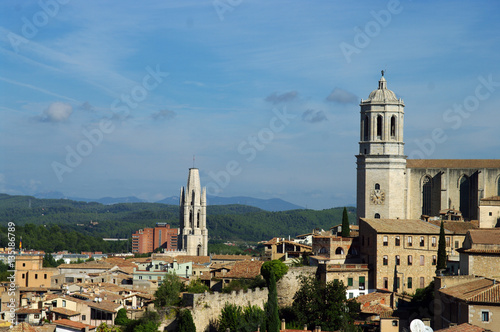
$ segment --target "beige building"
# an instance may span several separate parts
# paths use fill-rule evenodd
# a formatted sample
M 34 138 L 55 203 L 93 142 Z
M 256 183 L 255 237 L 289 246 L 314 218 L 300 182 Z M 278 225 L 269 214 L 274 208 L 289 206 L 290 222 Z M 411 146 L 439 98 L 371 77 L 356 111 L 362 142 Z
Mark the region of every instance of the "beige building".
M 438 243 L 440 227 L 424 221 L 418 220 L 365 219 L 360 219 L 359 223 L 360 229 L 360 246 L 361 256 L 365 263 L 369 264 L 371 273 L 368 283 L 368 289 L 387 289 L 399 293 L 406 292 L 412 294 L 418 288 L 424 288 L 432 281 L 436 271 Z M 445 234 L 453 243 L 455 239 L 451 231 L 445 230 Z
M 289 259 L 296 259 L 301 257 L 305 253 L 311 253 L 311 246 L 303 244 L 283 238 L 276 237 L 264 243 L 265 249 L 263 260 L 270 260 L 281 259 L 286 261 Z
M 57 274 L 59 271 L 55 268 L 43 268 L 43 261 L 44 255 L 38 254 L 33 255 L 29 254 L 25 255 L 21 254 L 16 256 L 15 267 L 15 273 L 16 283 L 21 287 L 51 287 L 51 277 Z
M 359 153 L 357 157 L 357 218 L 404 219 L 420 219 L 422 215 L 429 216 L 439 216 L 441 209 L 459 209 L 465 220 L 477 220 L 479 216 L 479 205 L 482 198 L 500 195 L 500 159 L 478 160 L 408 159 L 404 152 L 403 132 L 404 128 L 404 102 L 396 97 L 395 93 L 387 88 L 386 80 L 382 75 L 378 88 L 370 93 L 368 99 L 362 100 L 360 104 L 361 109 Z M 414 157 L 425 158 L 424 153 Z
M 441 305 L 435 306 L 434 315 L 434 328 L 435 330 L 459 324 L 468 323 L 493 332 L 500 332 L 500 283 L 493 279 L 470 276 L 453 276 L 449 277 L 435 277 L 435 302 Z
M 346 295 L 348 299 L 354 298 L 368 293 L 367 285 L 369 273 L 368 264 L 318 264 L 317 274 L 322 282 L 341 281 L 347 288 Z
M 476 275 L 495 278 L 500 278 L 500 228 L 494 229 L 482 229 L 470 230 L 465 237 L 462 248 L 458 250 L 460 253 L 460 269 L 462 275 Z
M 491 196 L 493 197 L 484 198 L 480 200 L 479 212 L 480 228 L 491 228 L 500 227 L 500 196 Z
M 208 230 L 206 224 L 206 188 L 202 188 L 200 183 L 199 170 L 196 168 L 190 168 L 188 178 L 187 187 L 182 187 L 180 194 L 180 232 L 178 246 L 181 250 L 186 251 L 186 255 L 201 256 L 208 256 Z

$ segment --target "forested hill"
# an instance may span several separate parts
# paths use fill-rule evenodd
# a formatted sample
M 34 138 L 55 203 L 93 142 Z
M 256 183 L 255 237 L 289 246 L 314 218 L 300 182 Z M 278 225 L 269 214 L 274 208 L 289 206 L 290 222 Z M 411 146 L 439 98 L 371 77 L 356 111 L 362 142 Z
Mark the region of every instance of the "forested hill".
M 38 199 L 31 196 L 12 196 L 5 194 L 0 194 L 0 225 L 5 227 L 10 220 L 19 227 L 28 224 L 40 225 L 48 230 L 55 223 L 62 232 L 70 232 L 75 231 L 80 234 L 100 238 L 107 237 L 130 238 L 131 234 L 140 228 L 153 227 L 158 222 L 166 222 L 175 227 L 179 226 L 179 206 L 156 203 L 125 203 L 108 205 L 92 202 L 79 202 L 63 199 Z M 308 233 L 314 228 L 327 229 L 341 222 L 342 214 L 342 208 L 336 208 L 319 211 L 311 210 L 297 210 L 278 212 L 272 212 L 264 211 L 258 208 L 241 205 L 220 205 L 207 207 L 207 225 L 209 229 L 209 236 L 211 240 L 256 241 L 266 240 L 276 236 L 285 237 Z M 355 208 L 348 208 L 351 223 L 355 222 Z

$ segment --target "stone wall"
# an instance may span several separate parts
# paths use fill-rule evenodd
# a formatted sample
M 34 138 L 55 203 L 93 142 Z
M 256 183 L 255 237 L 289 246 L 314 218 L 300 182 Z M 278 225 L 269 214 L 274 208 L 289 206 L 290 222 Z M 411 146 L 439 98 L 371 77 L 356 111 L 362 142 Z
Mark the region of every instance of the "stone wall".
M 268 292 L 267 288 L 251 290 L 247 292 L 241 291 L 238 292 L 234 291 L 230 294 L 219 293 L 217 292 L 212 294 L 208 293 L 200 294 L 184 294 L 183 299 L 185 306 L 192 307 L 191 311 L 197 332 L 207 331 L 211 322 L 215 322 L 219 316 L 226 303 L 242 306 L 251 306 L 256 305 L 262 309 L 264 309 L 264 305 L 267 301 L 268 297 Z
M 279 307 L 291 306 L 293 301 L 293 297 L 300 287 L 298 277 L 302 275 L 308 276 L 315 275 L 317 267 L 303 266 L 305 267 L 290 267 L 288 272 L 277 283 L 278 303 Z

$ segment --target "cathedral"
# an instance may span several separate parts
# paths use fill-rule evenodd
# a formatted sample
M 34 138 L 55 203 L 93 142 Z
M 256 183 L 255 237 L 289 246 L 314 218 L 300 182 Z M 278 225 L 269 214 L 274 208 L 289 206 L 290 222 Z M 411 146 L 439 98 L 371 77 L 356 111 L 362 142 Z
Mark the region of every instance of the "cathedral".
M 408 159 L 404 152 L 404 101 L 387 88 L 387 82 L 382 71 L 382 76 L 378 83 L 378 88 L 370 93 L 367 99 L 361 100 L 360 107 L 360 133 L 359 152 L 357 156 L 357 218 L 388 219 L 418 219 L 438 216 L 445 210 L 459 210 L 464 220 L 478 220 L 481 200 L 500 195 L 500 159 Z
M 190 168 L 189 171 L 187 186 L 186 188 L 182 187 L 180 193 L 180 232 L 178 242 L 178 248 L 190 256 L 208 256 L 208 231 L 206 223 L 206 188 L 202 188 L 200 182 L 199 170 L 196 168 Z

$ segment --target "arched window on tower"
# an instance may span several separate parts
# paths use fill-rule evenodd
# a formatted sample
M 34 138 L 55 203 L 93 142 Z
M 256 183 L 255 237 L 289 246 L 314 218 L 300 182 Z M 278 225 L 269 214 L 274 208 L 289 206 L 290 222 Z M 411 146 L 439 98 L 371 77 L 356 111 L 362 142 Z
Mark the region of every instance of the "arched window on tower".
M 202 256 L 202 247 L 200 243 L 197 247 L 197 256 Z
M 335 254 L 338 255 L 343 255 L 344 253 L 344 251 L 342 247 L 337 247 L 335 251 Z
M 378 213 L 376 213 L 374 217 L 376 219 L 380 219 L 380 214 Z
M 425 176 L 423 180 L 422 189 L 422 214 L 425 215 L 430 216 L 431 214 L 431 206 L 432 184 L 432 180 L 429 176 Z
M 391 121 L 390 134 L 392 139 L 395 139 L 396 133 L 396 117 L 394 116 L 391 117 Z
M 460 210 L 462 214 L 462 215 L 465 219 L 469 219 L 470 217 L 470 211 L 469 207 L 470 199 L 470 178 L 465 175 L 464 174 L 460 180 Z
M 381 139 L 382 137 L 383 121 L 383 119 L 381 115 L 380 114 L 377 118 L 377 139 Z
M 197 228 L 201 227 L 200 226 L 200 214 L 198 211 L 197 216 Z
M 364 141 L 368 141 L 369 139 L 369 130 L 370 124 L 369 117 L 367 116 L 365 116 L 364 122 L 363 139 Z
M 375 186 L 375 190 L 380 190 L 380 184 L 376 183 Z

